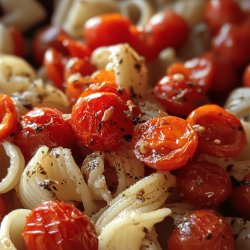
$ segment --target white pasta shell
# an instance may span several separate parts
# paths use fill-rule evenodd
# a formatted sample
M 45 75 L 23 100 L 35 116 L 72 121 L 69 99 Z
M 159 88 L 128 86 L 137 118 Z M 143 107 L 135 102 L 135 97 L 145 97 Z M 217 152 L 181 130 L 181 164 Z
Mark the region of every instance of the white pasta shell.
M 9 158 L 9 162 L 6 164 L 10 166 L 7 169 L 7 173 L 0 182 L 0 193 L 5 193 L 16 187 L 19 181 L 21 175 L 23 171 L 25 163 L 24 162 L 24 158 L 21 151 L 18 147 L 11 143 L 7 141 L 3 141 L 1 144 L 3 145 L 5 152 L 5 153 Z M 0 163 L 1 167 L 2 172 L 4 167 L 3 165 L 5 165 L 4 159 L 1 159 Z M 3 156 L 2 154 L 0 157 L 2 158 Z

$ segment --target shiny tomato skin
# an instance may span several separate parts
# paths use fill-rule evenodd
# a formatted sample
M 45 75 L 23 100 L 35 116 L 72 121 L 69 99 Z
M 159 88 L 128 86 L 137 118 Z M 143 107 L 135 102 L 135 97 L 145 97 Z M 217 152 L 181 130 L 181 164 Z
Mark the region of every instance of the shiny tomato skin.
M 238 4 L 235 0 L 209 0 L 206 5 L 205 8 L 204 18 L 211 32 L 214 34 L 219 31 L 222 26 L 226 23 L 239 24 L 243 22 L 245 17 L 244 13 L 243 12 Z
M 48 78 L 53 82 L 55 86 L 61 89 L 63 88 L 64 80 L 64 68 L 66 61 L 62 54 L 60 53 L 56 50 L 52 48 L 50 48 L 45 52 L 44 59 L 44 65 Z
M 246 87 L 250 87 L 250 64 L 245 68 L 243 76 L 243 86 Z
M 47 27 L 43 28 L 36 33 L 34 39 L 32 43 L 32 48 L 33 56 L 34 56 L 37 63 L 42 64 L 45 52 L 49 47 L 53 47 L 54 49 L 61 50 L 63 46 L 62 45 L 62 37 L 65 38 L 69 36 L 61 28 L 54 26 L 45 26 Z
M 250 205 L 250 174 L 247 174 L 244 179 L 240 182 L 238 186 L 233 187 L 232 196 L 231 194 L 230 201 L 232 207 L 238 216 L 248 220 L 250 219 L 250 213 L 249 209 Z
M 194 127 L 198 134 L 199 140 L 198 148 L 200 152 L 215 156 L 222 157 L 233 157 L 239 154 L 246 143 L 246 135 L 241 123 L 239 119 L 224 109 L 216 105 L 209 104 L 200 107 L 195 110 L 188 116 L 187 121 Z
M 72 125 L 80 143 L 87 148 L 91 150 L 99 150 L 103 151 L 108 150 L 112 150 L 118 147 L 123 142 L 132 139 L 134 126 L 132 114 L 130 112 L 128 107 L 118 95 L 108 92 L 100 92 L 91 94 L 85 97 L 79 98 L 77 102 L 73 107 L 72 112 Z
M 4 140 L 6 138 L 12 133 L 14 132 L 17 126 L 18 120 L 18 116 L 15 105 L 11 98 L 8 95 L 4 94 L 0 94 L 0 141 Z
M 240 68 L 244 66 L 249 62 L 250 58 L 250 50 L 249 46 L 250 42 L 250 36 L 249 27 L 243 26 L 237 26 L 232 24 L 226 23 L 228 24 L 223 25 L 219 32 L 214 38 L 212 42 L 212 47 L 214 52 L 222 56 L 227 60 L 232 63 L 235 67 Z
M 130 45 L 137 53 L 145 58 L 147 62 L 150 62 L 155 59 L 160 51 L 153 42 L 153 39 L 152 34 L 145 32 L 142 27 L 138 27 L 133 25 L 130 28 L 130 32 L 129 43 Z
M 179 116 L 184 117 L 188 116 L 190 112 L 198 107 L 203 105 L 207 103 L 207 98 L 205 94 L 202 89 L 195 80 L 188 78 L 181 74 L 173 74 L 175 75 L 166 76 L 161 79 L 156 85 L 154 89 L 154 94 L 156 98 L 162 105 L 167 112 L 171 114 Z
M 177 169 L 183 166 L 191 159 L 195 152 L 197 147 L 198 141 L 196 133 L 188 123 L 184 120 L 180 118 L 172 116 L 168 116 L 166 117 L 156 117 L 144 123 L 139 125 L 135 132 L 133 140 L 133 144 L 135 156 L 141 161 L 147 165 L 158 170 L 167 171 Z
M 27 218 L 23 233 L 23 237 L 27 248 L 27 250 L 46 250 L 50 249 L 57 250 L 69 250 L 73 249 L 78 250 L 98 250 L 98 239 L 95 230 L 94 225 L 87 216 L 72 205 L 60 202 L 47 201 L 33 209 Z
M 235 242 L 231 227 L 225 220 L 222 216 L 218 215 L 215 211 L 211 210 L 202 209 L 194 211 L 194 212 L 183 217 L 176 227 L 173 229 L 167 242 L 167 249 L 170 250 L 235 250 Z
M 184 65 L 184 66 L 190 70 L 190 75 L 189 77 L 194 80 L 195 80 L 205 93 L 208 92 L 211 88 L 211 86 L 213 83 L 215 71 L 215 64 L 210 60 L 204 57 L 196 57 L 192 59 L 185 62 Z
M 25 53 L 25 42 L 24 38 L 22 34 L 18 29 L 13 26 L 10 26 L 8 29 L 13 40 L 14 54 L 20 57 L 23 57 Z
M 73 74 L 78 73 L 82 75 L 83 76 L 88 76 L 95 72 L 97 70 L 95 66 L 92 64 L 91 63 L 89 58 L 88 57 L 80 58 L 75 57 L 71 57 L 67 62 L 65 65 L 64 76 L 65 80 Z
M 131 24 L 129 20 L 121 15 L 116 13 L 114 14 L 106 14 L 89 19 L 85 24 L 84 31 L 84 37 L 86 42 L 90 49 L 95 49 L 102 46 L 106 46 L 113 45 L 121 43 L 129 42 L 129 35 L 130 33 L 129 28 Z
M 152 47 L 156 48 L 158 52 L 159 52 L 165 48 L 168 47 L 180 48 L 186 40 L 188 35 L 189 28 L 187 22 L 180 16 L 174 12 L 168 10 L 159 13 L 153 16 L 145 26 L 143 30 L 150 37 L 149 41 Z
M 191 162 L 186 166 L 178 171 L 177 176 L 177 189 L 182 199 L 186 201 L 192 205 L 197 208 L 216 208 L 230 196 L 232 190 L 232 186 L 231 182 L 230 177 L 226 171 L 221 167 L 216 164 L 203 161 L 197 161 L 195 162 Z
M 225 94 L 229 93 L 232 89 L 236 88 L 238 84 L 237 70 L 235 67 L 233 63 L 228 60 L 222 55 L 214 53 L 212 51 L 204 54 L 199 57 L 204 58 L 209 61 L 214 65 L 213 69 L 214 69 L 212 82 L 210 86 L 210 92 L 220 95 L 221 94 Z
M 74 142 L 74 133 L 71 124 L 69 120 L 64 120 L 62 116 L 64 114 L 56 109 L 44 107 L 39 108 L 35 108 L 27 113 L 21 117 L 20 128 L 16 132 L 14 136 L 14 140 L 15 144 L 19 146 L 23 153 L 26 160 L 29 160 L 35 152 L 39 146 L 44 145 L 50 148 L 62 146 L 62 147 L 71 148 Z

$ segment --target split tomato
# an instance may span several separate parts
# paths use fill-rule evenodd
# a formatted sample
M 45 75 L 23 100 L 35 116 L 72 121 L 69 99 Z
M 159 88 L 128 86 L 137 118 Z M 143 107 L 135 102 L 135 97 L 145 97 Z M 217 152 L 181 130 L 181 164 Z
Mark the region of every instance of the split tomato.
M 9 96 L 4 94 L 0 94 L 0 141 L 4 140 L 7 137 L 12 133 L 13 133 L 17 125 L 18 121 L 18 117 L 17 113 L 16 108 L 12 100 Z
M 202 152 L 207 154 L 216 156 L 221 157 L 233 157 L 239 154 L 246 143 L 246 135 L 243 127 L 239 119 L 221 107 L 214 105 L 205 105 L 194 110 L 188 117 L 187 120 L 193 127 L 197 131 L 199 139 L 198 149 Z
M 70 148 L 74 145 L 74 133 L 70 121 L 63 119 L 63 113 L 56 109 L 41 107 L 43 108 L 35 108 L 23 116 L 21 118 L 20 127 L 17 131 L 14 136 L 14 143 L 20 147 L 24 155 L 26 160 L 29 160 L 39 146 L 44 145 L 48 146 L 49 148 L 61 146 L 63 147 Z
M 243 86 L 248 87 L 250 87 L 250 63 L 246 68 L 243 75 Z
M 77 102 L 73 107 L 72 112 L 72 124 L 80 143 L 87 148 L 91 150 L 102 150 L 100 151 L 112 150 L 118 147 L 122 142 L 131 140 L 132 139 L 134 127 L 133 122 L 133 116 L 127 104 L 116 94 L 109 92 L 98 92 L 79 98 Z
M 197 81 L 190 78 L 183 74 L 179 73 L 163 77 L 156 85 L 154 89 L 154 94 L 156 98 L 162 105 L 167 112 L 171 114 L 180 116 L 185 117 L 194 109 L 207 103 L 207 98 L 201 87 L 198 85 Z
M 79 250 L 98 250 L 98 240 L 93 223 L 87 216 L 72 205 L 60 202 L 47 201 L 33 209 L 27 218 L 23 233 L 23 236 L 27 250 L 46 250 L 50 249 L 57 250 L 72 250 L 70 249 Z
M 136 129 L 133 142 L 135 155 L 139 160 L 143 162 L 147 165 L 158 170 L 163 170 L 168 171 L 176 169 L 181 167 L 185 165 L 193 156 L 196 150 L 198 142 L 198 138 L 196 133 L 188 123 L 184 120 L 180 118 L 172 116 L 165 117 L 156 117 L 142 124 Z

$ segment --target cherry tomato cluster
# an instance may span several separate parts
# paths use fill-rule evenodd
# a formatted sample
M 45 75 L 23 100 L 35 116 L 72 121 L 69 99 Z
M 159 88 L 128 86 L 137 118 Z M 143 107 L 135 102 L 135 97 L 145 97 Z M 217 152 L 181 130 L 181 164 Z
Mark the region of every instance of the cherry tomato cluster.
M 180 48 L 186 40 L 189 28 L 187 22 L 180 16 L 174 12 L 170 11 L 164 11 L 164 12 L 154 15 L 144 27 L 138 27 L 132 24 L 130 20 L 118 14 L 104 15 L 92 18 L 86 22 L 84 32 L 84 37 L 87 44 L 92 50 L 98 47 L 112 45 L 120 43 L 129 43 L 139 54 L 143 56 L 149 61 L 150 61 L 156 57 L 160 51 L 167 47 Z
M 166 75 L 155 84 L 154 91 L 155 97 L 170 115 L 139 122 L 141 111 L 127 91 L 116 85 L 114 71 L 98 70 L 90 61 L 91 52 L 98 47 L 126 43 L 132 47 L 150 63 L 164 48 L 172 47 L 178 50 L 186 41 L 189 30 L 187 22 L 173 11 L 164 11 L 153 16 L 144 27 L 137 27 L 128 19 L 119 14 L 103 15 L 89 19 L 86 23 L 83 32 L 83 42 L 75 41 L 61 28 L 49 26 L 37 33 L 33 43 L 33 55 L 38 64 L 43 64 L 47 75 L 57 88 L 64 90 L 72 106 L 71 117 L 55 109 L 44 107 L 34 108 L 19 119 L 12 99 L 8 95 L 0 94 L 0 140 L 9 139 L 22 149 L 26 161 L 30 160 L 39 146 L 45 145 L 51 148 L 60 146 L 74 149 L 78 144 L 87 151 L 99 151 L 115 150 L 126 142 L 131 142 L 136 158 L 157 171 L 171 171 L 176 176 L 178 200 L 190 203 L 197 210 L 185 216 L 172 231 L 168 240 L 168 249 L 210 249 L 235 249 L 235 244 L 231 228 L 225 219 L 211 209 L 217 209 L 225 202 L 229 202 L 236 214 L 250 220 L 250 174 L 246 175 L 242 181 L 232 182 L 226 170 L 216 164 L 201 160 L 200 155 L 205 154 L 217 157 L 235 157 L 241 152 L 246 143 L 246 136 L 240 120 L 219 106 L 209 104 L 209 95 L 225 95 L 239 84 L 239 76 L 243 73 L 242 81 L 244 86 L 250 87 L 250 14 L 242 10 L 234 0 L 210 0 L 206 3 L 204 19 L 212 36 L 211 49 L 204 54 L 188 60 L 170 65 L 166 70 Z M 28 250 L 44 249 L 98 249 L 98 239 L 93 225 L 89 218 L 73 206 L 59 202 L 45 202 L 33 210 L 27 219 L 23 235 Z M 10 29 L 14 42 L 15 55 L 23 55 L 23 37 L 14 29 Z M 6 205 L 0 196 L 0 212 L 1 218 L 6 212 Z

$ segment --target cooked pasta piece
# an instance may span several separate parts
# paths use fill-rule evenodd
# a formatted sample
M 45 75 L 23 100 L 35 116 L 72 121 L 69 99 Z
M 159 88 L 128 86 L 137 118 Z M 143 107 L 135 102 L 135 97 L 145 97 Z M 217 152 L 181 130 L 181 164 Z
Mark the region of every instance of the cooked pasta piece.
M 151 242 L 152 245 L 159 246 L 154 233 L 153 227 L 155 223 L 162 221 L 167 216 L 170 214 L 171 210 L 167 208 L 160 208 L 168 197 L 171 191 L 170 189 L 175 186 L 175 177 L 167 172 L 165 174 L 161 173 L 155 173 L 147 177 L 145 177 L 121 193 L 106 206 L 91 218 L 96 222 L 96 228 L 99 238 L 100 249 L 143 249 L 144 244 Z
M 0 231 L 0 249 L 3 250 L 24 250 L 26 249 L 22 236 L 22 232 L 25 225 L 26 219 L 26 218 L 29 214 L 32 211 L 28 209 L 16 209 L 11 212 L 5 216 L 1 224 Z
M 89 18 L 100 15 L 100 14 L 109 13 L 119 12 L 119 7 L 117 2 L 115 1 L 108 0 L 104 1 L 100 0 L 83 0 L 85 1 L 74 0 L 70 6 L 66 6 L 70 8 L 69 9 L 67 15 L 64 14 L 66 17 L 62 25 L 66 32 L 68 32 L 72 37 L 77 38 L 81 38 L 83 34 L 83 28 L 84 24 Z M 55 14 L 60 15 L 62 14 L 59 11 Z M 64 12 L 63 6 L 62 8 L 62 12 Z M 61 4 L 64 5 L 63 1 Z M 54 17 L 55 21 L 56 17 Z
M 140 56 L 127 44 L 120 44 L 118 45 L 98 48 L 93 52 L 91 60 L 99 69 L 106 67 L 107 71 L 108 70 L 114 71 L 115 75 L 116 83 L 120 86 L 127 90 L 135 97 L 140 98 L 148 94 L 149 89 L 148 85 L 147 70 L 144 59 Z
M 154 14 L 156 12 L 155 11 L 151 3 L 150 2 L 142 0 L 128 0 L 126 1 L 121 1 L 119 5 L 120 6 L 121 14 L 128 17 L 133 23 L 139 26 L 144 26 Z
M 13 42 L 12 38 L 8 29 L 4 24 L 0 23 L 0 53 L 9 54 L 13 54 L 13 50 L 14 50 L 13 46 Z
M 95 205 L 92 200 L 88 187 L 84 180 L 79 168 L 76 164 L 69 149 L 59 147 L 50 150 L 45 146 L 41 146 L 26 167 L 21 177 L 19 187 L 19 193 L 20 199 L 24 207 L 32 209 L 43 201 L 52 200 L 60 200 L 68 202 L 82 202 L 85 210 L 85 214 L 92 215 L 95 211 Z
M 120 193 L 140 179 L 144 176 L 144 164 L 137 160 L 134 155 L 131 149 L 123 148 L 115 152 L 95 152 L 88 156 L 87 156 L 82 165 L 81 170 L 87 178 L 89 188 L 93 197 L 98 200 L 100 199 L 109 202 Z M 104 174 L 104 171 L 108 172 L 109 177 L 106 177 L 113 182 L 117 179 L 117 183 L 113 183 L 109 184 Z M 105 167 L 108 163 L 108 169 L 105 171 Z
M 25 163 L 24 162 L 24 158 L 21 151 L 18 147 L 11 143 L 7 141 L 4 141 L 0 143 L 2 144 L 4 150 L 0 150 L 1 173 L 5 173 L 6 171 L 6 176 L 1 176 L 0 187 L 0 193 L 5 193 L 16 187 L 19 181 L 21 175 L 23 171 Z
M 24 114 L 34 107 L 47 107 L 56 108 L 61 111 L 65 113 L 69 112 L 70 108 L 70 105 L 68 100 L 66 96 L 62 91 L 50 84 L 45 83 L 41 80 L 40 79 L 33 81 L 27 88 L 24 92 L 22 92 L 16 93 L 12 95 L 12 98 L 17 108 L 17 110 L 20 116 Z
M 154 225 L 155 224 L 161 221 L 170 214 L 170 210 L 166 208 L 162 208 L 157 210 L 148 212 L 139 212 L 135 211 L 131 213 L 128 213 L 122 216 L 117 218 L 106 225 L 99 236 L 99 250 L 113 250 L 118 249 L 123 250 L 134 249 L 132 250 L 148 249 L 147 244 L 152 245 L 152 249 L 160 249 L 158 243 L 150 240 L 145 241 L 149 237 Z
M 0 55 L 0 93 L 4 93 L 9 95 L 15 92 L 22 91 L 24 91 L 30 84 L 31 80 L 35 78 L 35 72 L 33 68 L 23 59 L 19 57 L 10 55 Z
M 0 21 L 9 26 L 14 26 L 23 31 L 24 31 L 30 28 L 39 22 L 43 20 L 46 16 L 46 12 L 45 10 L 39 2 L 35 0 L 10 0 L 6 1 L 1 1 L 0 3 L 2 8 L 5 13 L 1 19 L 0 20 Z

